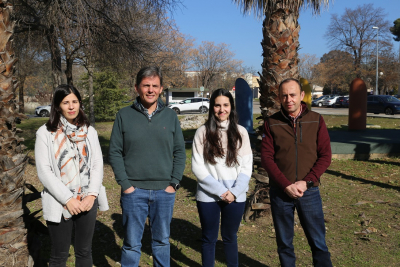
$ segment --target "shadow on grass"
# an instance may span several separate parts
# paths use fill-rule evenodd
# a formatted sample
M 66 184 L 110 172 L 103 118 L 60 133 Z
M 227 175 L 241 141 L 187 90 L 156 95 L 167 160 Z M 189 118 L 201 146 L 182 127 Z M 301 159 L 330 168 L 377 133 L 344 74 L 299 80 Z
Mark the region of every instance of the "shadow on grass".
M 196 193 L 197 189 L 197 181 L 185 175 L 183 175 L 183 177 L 180 183 L 181 187 L 187 190 L 190 193 L 186 196 L 189 197 L 194 197 Z
M 114 233 L 112 229 L 99 221 L 96 220 L 94 236 L 92 242 L 92 257 L 94 266 L 112 266 L 107 261 L 106 256 L 117 262 L 120 262 L 120 247 L 116 242 Z M 48 266 L 51 249 L 51 243 L 50 238 L 46 224 L 41 223 L 38 219 L 30 223 L 30 228 L 35 228 L 30 230 L 28 235 L 29 243 L 29 247 L 30 255 L 35 255 L 39 254 L 35 261 L 34 267 L 44 267 Z M 71 244 L 74 248 L 74 230 L 71 239 Z M 75 263 L 75 258 L 73 260 Z
M 193 140 L 195 134 L 197 130 L 198 129 L 184 129 L 186 130 L 182 130 L 182 131 L 184 138 L 185 141 L 189 140 Z
M 400 162 L 396 162 L 381 160 L 368 160 L 368 162 L 372 162 L 380 164 L 388 165 L 392 165 L 400 167 Z
M 117 243 L 113 229 L 112 229 L 98 220 L 96 220 L 95 230 L 93 238 L 92 246 L 93 262 L 94 266 L 111 266 L 107 261 L 107 257 L 108 257 L 116 262 L 120 262 L 121 251 L 120 247 Z
M 185 255 L 187 252 L 186 248 L 188 247 L 196 252 L 201 253 L 201 229 L 190 222 L 181 219 L 173 218 L 171 224 L 171 246 L 171 266 L 181 266 L 178 264 L 183 262 L 184 266 L 196 267 L 201 266 L 201 263 L 193 260 L 189 258 Z M 151 232 L 150 227 L 146 224 L 143 235 L 142 242 L 142 251 L 149 255 L 152 255 L 151 244 Z M 242 253 L 239 253 L 239 258 L 240 266 L 263 267 L 268 267 L 267 265 L 263 264 L 258 261 L 253 259 Z M 111 217 L 115 222 L 113 226 L 115 232 L 120 236 L 118 237 L 123 238 L 122 219 L 122 214 L 113 213 Z M 216 247 L 216 255 L 215 259 L 220 262 L 224 263 L 226 262 L 224 254 L 222 241 L 218 241 Z
M 108 159 L 109 147 L 110 143 L 110 139 L 104 137 L 100 135 L 98 136 L 103 156 L 103 160 L 104 164 L 107 163 L 109 163 Z
M 389 189 L 393 189 L 399 191 L 400 191 L 400 187 L 399 186 L 395 186 L 389 185 L 385 183 L 374 181 L 372 181 L 365 179 L 345 174 L 337 171 L 333 171 L 328 169 L 326 172 L 327 173 L 334 176 L 340 177 L 344 179 L 351 180 L 353 180 L 361 182 L 365 184 L 369 184 L 377 186 L 382 188 Z

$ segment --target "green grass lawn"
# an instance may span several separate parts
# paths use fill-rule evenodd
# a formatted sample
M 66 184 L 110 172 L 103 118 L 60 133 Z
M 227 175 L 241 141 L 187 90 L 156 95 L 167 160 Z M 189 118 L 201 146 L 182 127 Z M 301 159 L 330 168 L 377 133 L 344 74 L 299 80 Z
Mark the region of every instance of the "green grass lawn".
M 334 266 L 386 266 L 400 266 L 400 158 L 387 158 L 367 161 L 341 160 L 334 160 L 329 168 L 321 178 L 321 193 L 326 221 L 327 235 L 326 240 L 331 253 Z M 171 266 L 201 266 L 200 242 L 201 230 L 195 200 L 196 180 L 191 171 L 191 149 L 188 145 L 186 165 L 181 189 L 177 191 L 173 220 L 171 226 Z M 119 202 L 120 188 L 116 182 L 111 168 L 107 161 L 107 155 L 112 123 L 96 123 L 105 160 L 104 171 L 104 181 L 111 210 L 98 213 L 93 244 L 93 252 L 94 266 L 119 266 L 123 234 L 121 210 Z M 238 235 L 240 266 L 279 266 L 272 222 L 269 214 L 250 222 L 242 222 Z M 311 253 L 304 234 L 298 221 L 296 219 L 294 242 L 297 258 L 297 266 L 312 266 Z M 47 119 L 36 118 L 23 121 L 19 128 L 24 130 L 25 143 L 29 150 L 34 150 L 35 131 L 45 123 Z M 140 266 L 152 266 L 150 235 L 149 229 L 145 228 Z M 26 168 L 25 179 L 41 191 L 42 185 L 38 179 L 34 162 L 34 153 L 29 153 L 30 163 Z M 42 259 L 38 266 L 47 266 L 50 250 L 48 234 L 41 233 L 41 253 Z M 337 130 L 341 124 L 347 123 L 347 116 L 324 116 L 329 128 Z M 398 128 L 398 119 L 375 119 L 371 123 L 380 125 L 384 128 Z M 225 266 L 222 243 L 218 240 L 216 255 L 216 266 Z M 41 209 L 40 199 L 27 204 L 32 213 Z M 185 139 L 189 140 L 193 137 L 195 130 L 184 130 Z M 68 266 L 74 266 L 73 257 L 73 246 L 71 246 Z M 41 211 L 36 216 L 42 222 Z M 254 188 L 254 180 L 252 179 L 250 189 Z

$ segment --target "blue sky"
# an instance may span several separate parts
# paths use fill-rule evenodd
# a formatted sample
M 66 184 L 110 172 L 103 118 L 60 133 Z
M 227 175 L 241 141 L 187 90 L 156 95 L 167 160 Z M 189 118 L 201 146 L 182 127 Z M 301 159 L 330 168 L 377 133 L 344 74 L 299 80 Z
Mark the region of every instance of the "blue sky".
M 184 7 L 176 10 L 173 17 L 181 32 L 189 35 L 196 39 L 196 44 L 200 44 L 203 41 L 213 41 L 216 43 L 225 43 L 230 45 L 230 49 L 236 53 L 236 59 L 243 60 L 245 66 L 253 67 L 256 71 L 261 71 L 262 56 L 261 55 L 262 51 L 260 43 L 262 40 L 262 20 L 257 20 L 253 14 L 244 16 L 242 14 L 237 6 L 233 4 L 231 0 L 202 0 L 198 1 L 190 0 L 183 0 Z M 373 3 L 375 7 L 380 7 L 384 9 L 387 14 L 387 19 L 392 26 L 393 21 L 400 17 L 400 0 L 336 0 L 334 3 L 329 5 L 329 9 L 322 11 L 320 15 L 313 15 L 310 9 L 301 10 L 299 21 L 301 27 L 300 36 L 300 45 L 301 49 L 299 53 L 315 54 L 319 58 L 330 50 L 324 35 L 329 24 L 331 15 L 335 13 L 339 15 L 343 14 L 345 8 L 354 8 L 359 5 Z M 398 42 L 394 46 L 398 48 Z

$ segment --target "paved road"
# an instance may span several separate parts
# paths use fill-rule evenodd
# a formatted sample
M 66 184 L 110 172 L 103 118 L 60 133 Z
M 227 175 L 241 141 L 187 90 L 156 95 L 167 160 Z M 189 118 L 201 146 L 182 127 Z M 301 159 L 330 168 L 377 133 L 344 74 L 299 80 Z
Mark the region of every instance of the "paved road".
M 348 115 L 348 108 L 337 108 L 317 107 L 312 107 L 312 110 L 319 113 L 323 115 Z M 369 117 L 376 117 L 395 118 L 399 118 L 400 120 L 400 114 L 392 115 L 379 114 L 367 113 L 368 118 Z M 253 114 L 259 114 L 261 113 L 260 109 L 260 105 L 258 101 L 254 101 L 253 104 Z
M 312 107 L 312 110 L 319 113 L 323 115 L 348 115 L 348 108 L 336 108 Z M 400 114 L 392 115 L 379 114 L 367 113 L 368 118 L 369 117 L 381 117 L 392 118 L 396 118 L 400 119 Z M 253 104 L 253 114 L 261 114 L 259 101 L 254 101 Z M 186 112 L 181 114 L 182 115 L 191 115 L 195 114 L 197 115 L 201 113 L 197 112 Z M 31 118 L 41 118 L 35 115 L 27 115 Z

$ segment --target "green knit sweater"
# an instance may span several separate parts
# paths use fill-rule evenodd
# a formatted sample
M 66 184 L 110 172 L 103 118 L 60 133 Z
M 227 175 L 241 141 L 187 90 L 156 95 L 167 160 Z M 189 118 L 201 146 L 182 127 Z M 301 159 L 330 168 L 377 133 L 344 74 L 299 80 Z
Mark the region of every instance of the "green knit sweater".
M 144 189 L 149 189 L 156 190 L 165 189 L 171 183 L 179 183 L 182 178 L 186 160 L 185 147 L 182 131 L 176 113 L 163 105 L 151 119 L 134 105 L 123 108 L 117 113 L 112 132 L 110 141 L 109 156 L 109 161 L 113 169 L 116 180 L 121 187 L 123 191 L 132 186 Z

